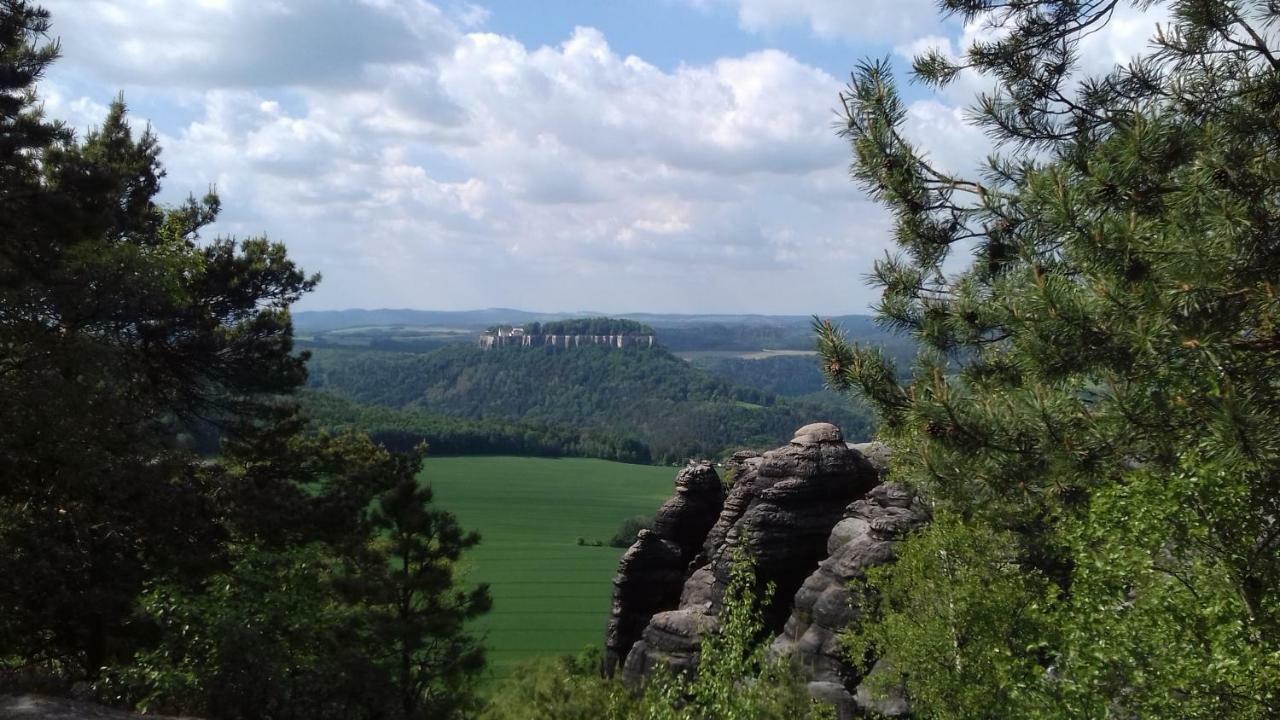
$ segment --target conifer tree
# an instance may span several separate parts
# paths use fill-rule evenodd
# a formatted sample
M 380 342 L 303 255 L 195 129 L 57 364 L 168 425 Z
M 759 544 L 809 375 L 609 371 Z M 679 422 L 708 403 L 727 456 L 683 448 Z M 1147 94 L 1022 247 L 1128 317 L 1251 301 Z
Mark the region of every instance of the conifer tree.
M 915 59 L 913 76 L 940 87 L 969 72 L 988 79 L 996 89 L 977 98 L 970 117 L 997 142 L 997 151 L 974 178 L 937 168 L 903 132 L 907 111 L 886 61 L 860 65 L 843 100 L 855 178 L 893 213 L 899 252 L 875 264 L 872 280 L 884 290 L 876 311 L 883 322 L 918 338 L 923 348 L 906 383 L 882 354 L 848 344 L 830 324 L 818 323 L 819 341 L 829 381 L 871 399 L 896 453 L 894 475 L 923 489 L 937 506 L 938 524 L 907 545 L 901 565 L 877 578 L 882 614 L 857 635 L 855 646 L 888 656 L 923 717 L 1268 717 L 1280 703 L 1280 339 L 1276 287 L 1280 266 L 1280 7 L 1268 0 L 1025 0 L 943 0 L 943 12 L 994 28 L 957 59 L 933 51 Z M 1099 78 L 1079 73 L 1081 39 L 1106 25 L 1118 7 L 1167 8 L 1172 21 L 1155 31 L 1149 51 Z M 968 256 L 967 268 L 947 274 L 955 259 Z
M 47 12 L 23 0 L 0 0 L 0 437 L 0 672 L 18 668 L 67 680 L 91 680 L 104 698 L 123 704 L 149 704 L 221 718 L 444 718 L 470 703 L 470 681 L 484 660 L 462 623 L 487 608 L 487 591 L 454 588 L 453 561 L 478 541 L 415 486 L 422 455 L 391 453 L 361 435 L 326 436 L 309 433 L 294 396 L 306 378 L 307 353 L 295 353 L 289 306 L 319 281 L 299 270 L 278 241 L 200 237 L 220 211 L 216 193 L 167 207 L 157 200 L 163 175 L 155 134 L 130 128 L 123 100 L 114 101 L 102 125 L 79 139 L 61 124 L 44 120 L 34 86 L 56 54 Z M 353 594 L 334 577 L 362 565 L 369 591 Z M 199 432 L 214 436 L 218 456 L 201 456 L 191 438 Z M 406 563 L 402 574 L 387 573 L 392 556 Z M 394 664 L 385 659 L 389 647 L 405 648 Z M 381 513 L 368 509 L 381 496 Z
M 390 473 L 395 483 L 378 499 L 371 524 L 382 535 L 368 561 L 353 578 L 364 593 L 368 604 L 379 611 L 375 632 L 379 644 L 387 649 L 401 717 L 405 720 L 463 717 L 470 708 L 465 702 L 473 697 L 466 691 L 485 664 L 484 648 L 466 631 L 465 623 L 487 612 L 492 606 L 487 584 L 464 591 L 455 581 L 456 564 L 463 552 L 481 542 L 478 533 L 464 531 L 452 514 L 431 507 L 432 490 L 416 480 L 425 447 L 416 452 L 395 457 L 399 469 Z
M 219 211 L 216 195 L 164 209 L 155 202 L 162 176 L 155 136 L 147 130 L 134 136 L 121 101 L 114 102 L 102 125 L 79 141 L 63 124 L 44 120 L 34 86 L 56 54 L 46 11 L 21 0 L 0 1 L 0 365 L 0 543 L 0 654 L 52 660 L 75 672 L 95 673 L 121 645 L 118 641 L 134 598 L 146 578 L 166 572 L 203 572 L 221 535 L 205 486 L 208 480 L 182 438 L 193 428 L 211 423 L 229 429 L 277 421 L 288 409 L 273 399 L 303 382 L 305 357 L 294 355 L 287 306 L 315 284 L 288 260 L 283 246 L 263 239 L 196 241 Z

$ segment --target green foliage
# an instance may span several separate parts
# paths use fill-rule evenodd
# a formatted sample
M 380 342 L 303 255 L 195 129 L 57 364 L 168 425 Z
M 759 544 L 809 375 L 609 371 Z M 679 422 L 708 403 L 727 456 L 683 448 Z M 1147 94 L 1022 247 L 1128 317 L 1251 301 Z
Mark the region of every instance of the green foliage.
M 916 60 L 917 78 L 944 85 L 964 69 L 993 78 L 997 90 L 980 98 L 973 117 L 1006 147 L 977 182 L 933 168 L 900 132 L 906 113 L 884 62 L 863 65 L 844 99 L 856 178 L 894 212 L 901 254 L 878 262 L 873 278 L 884 290 L 878 311 L 887 325 L 907 331 L 923 345 L 906 384 L 883 354 L 847 343 L 834 326 L 818 324 L 826 374 L 836 387 L 857 389 L 876 406 L 895 452 L 895 476 L 925 490 L 947 520 L 907 545 L 897 569 L 877 576 L 884 622 L 863 635 L 892 660 L 924 717 L 1268 717 L 1280 700 L 1280 445 L 1276 277 L 1280 277 L 1280 156 L 1280 61 L 1269 46 L 1275 3 L 1234 0 L 1175 0 L 1166 4 L 1174 20 L 1153 40 L 1153 51 L 1100 79 L 1076 73 L 1078 40 L 1108 21 L 1117 3 L 948 1 L 942 7 L 970 19 L 993 19 L 1004 31 L 972 46 L 960 65 L 935 54 Z M 963 248 L 972 248 L 973 262 L 959 275 L 944 274 L 942 265 Z
M 113 103 L 102 125 L 79 141 L 58 124 L 43 121 L 33 84 L 57 53 L 46 41 L 48 14 L 20 0 L 0 0 L 0 321 L 0 578 L 0 670 L 22 669 L 68 681 L 88 680 L 116 702 L 199 710 L 214 718 L 384 718 L 455 717 L 470 704 L 470 683 L 483 659 L 461 624 L 488 607 L 485 590 L 460 591 L 451 570 L 461 551 L 477 542 L 413 488 L 422 453 L 392 454 L 361 435 L 307 435 L 292 395 L 305 383 L 306 353 L 294 353 L 289 306 L 319 280 L 298 270 L 278 242 L 199 237 L 220 211 L 215 194 L 167 208 L 155 203 L 163 175 L 155 135 L 131 131 L 122 99 Z M 192 446 L 215 437 L 222 442 L 216 459 L 201 458 Z
M 462 717 L 469 710 L 473 680 L 484 667 L 484 652 L 478 641 L 466 631 L 465 623 L 489 611 L 492 602 L 486 584 L 467 591 L 458 587 L 454 569 L 463 552 L 479 544 L 479 534 L 463 531 L 453 515 L 431 507 L 432 491 L 415 478 L 421 463 L 421 456 L 396 456 L 395 484 L 380 496 L 370 519 L 377 536 L 345 583 L 374 614 L 372 651 L 381 657 L 390 657 L 401 719 Z
M 228 566 L 194 586 L 159 577 L 140 598 L 134 622 L 150 640 L 127 663 L 114 668 L 99 685 L 106 697 L 123 704 L 223 718 L 458 718 L 472 707 L 474 680 L 483 668 L 484 652 L 463 624 L 489 610 L 488 587 L 462 590 L 453 570 L 463 552 L 478 543 L 478 535 L 462 531 L 453 515 L 432 507 L 430 491 L 417 485 L 421 454 L 389 454 L 361 436 L 295 438 L 296 478 L 315 472 L 302 497 L 291 497 L 274 511 L 265 496 L 256 523 L 242 527 L 258 530 L 228 548 Z M 250 482 L 266 479 L 259 473 Z
M 741 557 L 734 567 L 719 624 L 721 629 L 703 639 L 699 671 L 692 676 L 658 672 L 646 681 L 642 692 L 632 694 L 616 681 L 599 678 L 600 656 L 598 652 L 534 665 L 503 686 L 491 698 L 483 718 L 491 720 L 510 718 L 608 718 L 612 720 L 817 720 L 834 717 L 832 709 L 809 699 L 804 683 L 789 665 L 766 659 L 767 641 L 761 612 L 773 588 L 768 586 L 759 599 L 754 592 L 756 582 L 751 564 Z
M 216 218 L 219 203 L 213 194 L 169 209 L 154 203 L 161 176 L 156 139 L 148 130 L 133 137 L 122 100 L 113 103 L 102 125 L 79 142 L 59 124 L 43 121 L 33 86 L 57 51 L 45 42 L 48 15 L 25 2 L 0 3 L 0 289 L 0 478 L 0 577 L 0 656 L 53 665 L 73 674 L 92 674 L 130 647 L 125 626 L 134 600 L 150 578 L 160 574 L 199 575 L 207 570 L 223 533 L 208 485 L 215 480 L 183 446 L 198 423 L 214 423 L 232 433 L 277 421 L 291 410 L 275 398 L 304 382 L 303 358 L 293 354 L 288 305 L 315 284 L 289 261 L 282 246 L 259 239 L 199 241 L 199 231 Z
M 768 642 L 762 612 L 774 592 L 771 584 L 757 595 L 754 569 L 745 556 L 739 556 L 733 565 L 717 632 L 703 639 L 698 671 L 693 677 L 660 675 L 646 685 L 636 717 L 657 720 L 816 720 L 835 716 L 832 709 L 809 699 L 804 683 L 789 664 L 766 658 Z
M 627 548 L 634 543 L 640 531 L 646 529 L 652 529 L 654 522 L 654 515 L 638 515 L 625 519 L 609 542 L 610 547 Z
M 521 424 L 536 436 L 527 445 L 553 447 L 573 428 L 564 447 L 573 454 L 601 453 L 605 458 L 630 459 L 643 457 L 645 447 L 652 462 L 672 463 L 696 456 L 707 457 L 744 446 L 772 446 L 788 440 L 795 428 L 822 418 L 840 424 L 851 439 L 870 432 L 868 416 L 848 409 L 786 399 L 767 392 L 734 386 L 715 378 L 659 348 L 580 347 L 568 351 L 545 348 L 513 348 L 488 352 L 469 347 L 453 346 L 425 354 L 317 350 L 310 362 L 311 387 L 367 404 L 486 423 Z M 412 438 L 411 420 L 401 417 L 403 438 Z M 381 423 L 376 429 L 383 436 L 393 429 Z
M 648 464 L 651 460 L 649 447 L 627 436 L 539 424 L 486 419 L 476 420 L 428 414 L 414 409 L 399 409 L 376 405 L 362 405 L 326 392 L 309 391 L 302 394 L 302 405 L 307 415 L 317 427 L 338 431 L 360 429 L 391 450 L 406 451 L 423 442 L 427 443 L 433 455 L 514 455 L 540 457 L 589 457 L 631 463 Z
M 303 546 L 276 552 L 250 548 L 225 571 L 209 577 L 202 591 L 168 583 L 157 584 L 142 596 L 138 611 L 154 625 L 161 642 L 138 653 L 131 664 L 113 670 L 101 684 L 105 696 L 112 701 L 150 711 L 183 711 L 216 718 L 366 718 L 382 716 L 395 689 L 366 650 L 370 638 L 369 613 L 349 602 L 337 589 L 335 580 L 343 571 L 323 546 Z
M 654 330 L 645 324 L 630 320 L 600 317 L 534 323 L 524 326 L 527 333 L 535 335 L 625 335 L 629 334 L 642 335 L 654 335 Z
M 1032 706 L 1036 699 L 1049 701 L 1042 652 L 1056 635 L 1052 614 L 1054 588 L 1040 575 L 1024 572 L 1010 551 L 1011 539 L 982 526 L 967 525 L 945 512 L 907 546 L 895 566 L 872 569 L 863 589 L 869 594 L 862 627 L 845 638 L 848 656 L 868 661 L 888 653 L 897 672 L 874 675 L 873 690 L 886 693 L 909 671 L 913 677 L 928 672 L 928 682 L 909 682 L 913 703 L 928 709 L 929 718 L 982 718 Z M 869 590 L 879 587 L 883 597 Z M 870 671 L 869 661 L 861 669 Z
M 754 388 L 786 397 L 792 397 L 815 401 L 825 401 L 838 400 L 847 404 L 848 399 L 829 391 L 818 357 L 810 355 L 782 355 L 760 358 L 728 357 L 721 355 L 694 357 L 692 363 L 737 386 Z M 894 358 L 910 360 L 914 353 L 914 347 L 907 345 L 893 354 Z M 884 344 L 876 343 L 884 350 Z
M 578 654 L 530 662 L 517 667 L 509 681 L 501 683 L 488 699 L 480 720 L 602 720 L 608 718 L 619 718 L 618 707 L 629 704 L 624 690 L 615 683 L 602 680 L 599 673 L 602 661 L 601 649 L 593 647 Z

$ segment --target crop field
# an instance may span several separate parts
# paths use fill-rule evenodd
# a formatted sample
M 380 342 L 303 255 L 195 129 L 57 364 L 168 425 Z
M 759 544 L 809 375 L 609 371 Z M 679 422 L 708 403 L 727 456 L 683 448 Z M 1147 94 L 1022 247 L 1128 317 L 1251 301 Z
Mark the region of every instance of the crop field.
M 421 479 L 433 487 L 437 506 L 455 513 L 465 528 L 480 531 L 483 542 L 463 558 L 467 583 L 490 582 L 494 609 L 474 625 L 488 640 L 490 671 L 495 679 L 506 677 L 517 663 L 536 657 L 576 652 L 588 646 L 602 644 L 609 608 L 613 575 L 623 549 L 591 546 L 595 540 L 607 543 L 625 518 L 642 514 L 651 515 L 672 492 L 675 468 L 633 465 L 590 459 L 553 459 L 510 457 L 444 457 L 427 459 Z M 579 537 L 588 545 L 577 545 Z

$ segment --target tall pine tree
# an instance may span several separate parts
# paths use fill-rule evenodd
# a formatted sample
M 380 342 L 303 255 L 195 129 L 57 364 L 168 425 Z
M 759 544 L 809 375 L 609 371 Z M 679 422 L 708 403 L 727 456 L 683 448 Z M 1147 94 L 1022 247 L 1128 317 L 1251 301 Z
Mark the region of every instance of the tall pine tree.
M 310 435 L 292 397 L 305 381 L 307 354 L 294 352 L 289 306 L 319 281 L 298 269 L 279 242 L 200 237 L 220 210 L 214 193 L 167 208 L 157 201 L 163 174 L 155 135 L 131 128 L 122 99 L 113 103 L 103 123 L 80 140 L 62 124 L 44 120 L 34 86 L 59 51 L 48 39 L 49 13 L 24 0 L 0 0 L 0 434 L 0 681 L 13 669 L 93 682 L 105 698 L 227 718 L 451 718 L 470 701 L 470 682 L 484 660 L 462 622 L 488 608 L 487 591 L 456 589 L 450 563 L 477 541 L 415 487 L 421 454 L 391 454 L 365 437 Z M 415 573 L 394 581 L 408 610 L 388 619 L 383 594 L 346 592 L 346 570 L 353 565 L 382 569 L 408 552 Z M 387 660 L 388 637 L 408 649 Z M 375 517 L 369 506 L 386 493 L 389 498 Z M 215 457 L 198 454 L 217 442 Z M 386 529 L 397 543 L 379 540 Z
M 918 337 L 923 349 L 906 384 L 883 355 L 846 343 L 828 323 L 817 327 L 829 381 L 870 398 L 880 412 L 884 436 L 896 447 L 895 475 L 921 488 L 936 505 L 940 522 L 909 544 L 898 568 L 877 578 L 881 614 L 858 633 L 854 646 L 887 656 L 924 717 L 1127 717 L 1264 718 L 1280 705 L 1280 307 L 1276 294 L 1280 268 L 1280 7 L 1267 0 L 1173 0 L 1167 3 L 1109 0 L 943 0 L 943 12 L 998 28 L 955 59 L 933 51 L 915 59 L 914 78 L 937 87 L 973 72 L 995 84 L 973 104 L 971 115 L 1000 148 L 977 177 L 962 177 L 936 167 L 902 131 L 907 111 L 885 61 L 859 66 L 843 99 L 856 179 L 893 212 L 899 253 L 876 264 L 872 280 L 884 290 L 877 310 L 882 322 Z M 1080 40 L 1105 25 L 1119 7 L 1163 5 L 1173 19 L 1154 34 L 1150 51 L 1100 78 L 1078 72 Z M 964 271 L 948 275 L 943 266 L 956 255 L 971 256 Z

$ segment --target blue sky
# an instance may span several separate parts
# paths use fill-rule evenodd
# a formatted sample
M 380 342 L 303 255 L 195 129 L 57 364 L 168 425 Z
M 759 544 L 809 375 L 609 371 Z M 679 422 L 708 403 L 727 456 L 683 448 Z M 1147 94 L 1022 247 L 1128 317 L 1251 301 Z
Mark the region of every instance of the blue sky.
M 903 67 L 911 54 L 931 45 L 953 53 L 991 29 L 941 21 L 931 0 L 505 0 L 479 3 L 417 0 L 46 0 L 65 54 L 41 86 L 48 113 L 83 129 L 97 122 L 116 93 L 123 92 L 139 127 L 150 122 L 164 147 L 167 201 L 217 186 L 225 213 L 210 233 L 282 239 L 302 265 L 325 279 L 302 308 L 393 307 L 460 309 L 500 306 L 547 310 L 832 314 L 865 311 L 876 295 L 863 281 L 874 260 L 892 247 L 889 218 L 848 179 L 849 151 L 834 131 L 839 92 L 858 59 L 890 56 Z M 985 138 L 965 122 L 963 109 L 986 82 L 967 75 L 943 95 L 907 85 L 910 134 L 942 166 L 966 171 L 989 151 Z M 1127 9 L 1085 51 L 1096 71 L 1139 52 L 1154 28 L 1154 16 Z

